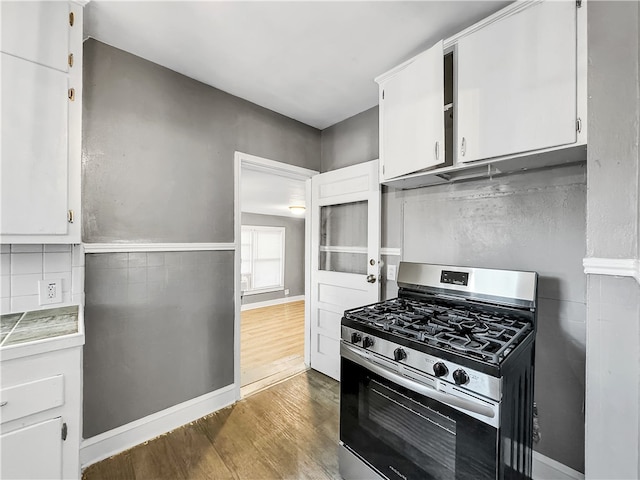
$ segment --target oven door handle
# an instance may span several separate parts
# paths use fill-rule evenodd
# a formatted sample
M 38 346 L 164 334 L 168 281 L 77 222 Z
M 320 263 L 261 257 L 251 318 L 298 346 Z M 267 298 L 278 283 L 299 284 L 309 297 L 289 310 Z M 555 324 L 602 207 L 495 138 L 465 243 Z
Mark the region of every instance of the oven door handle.
M 377 364 L 352 347 L 341 342 L 341 356 L 358 364 L 370 371 L 396 384 L 423 395 L 434 400 L 441 402 L 449 406 L 460 408 L 489 418 L 495 418 L 495 410 L 489 406 L 479 403 L 481 400 L 476 401 L 461 398 L 442 392 L 410 379 Z

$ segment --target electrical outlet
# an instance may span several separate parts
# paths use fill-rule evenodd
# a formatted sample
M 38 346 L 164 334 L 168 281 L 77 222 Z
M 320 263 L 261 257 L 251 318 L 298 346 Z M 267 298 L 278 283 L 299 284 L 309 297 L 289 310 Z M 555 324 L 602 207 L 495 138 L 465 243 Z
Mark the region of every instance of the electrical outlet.
M 290 294 L 290 290 L 289 289 L 285 289 L 284 291 L 284 295 L 287 296 Z
M 396 280 L 396 265 L 388 265 L 387 268 L 387 280 L 394 281 L 392 280 Z
M 39 304 L 42 305 L 53 304 L 62 302 L 62 279 L 58 278 L 57 279 L 41 280 L 39 282 Z

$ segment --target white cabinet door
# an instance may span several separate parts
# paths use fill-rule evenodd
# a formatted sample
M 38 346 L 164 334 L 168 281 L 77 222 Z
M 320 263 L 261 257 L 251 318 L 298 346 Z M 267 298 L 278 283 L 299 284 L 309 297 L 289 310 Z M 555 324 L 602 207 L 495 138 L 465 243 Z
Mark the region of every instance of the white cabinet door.
M 404 68 L 380 83 L 380 136 L 381 140 L 380 151 L 382 166 L 382 180 L 389 179 L 445 163 L 443 110 L 444 106 L 444 72 L 443 41 L 418 56 Z
M 62 478 L 62 419 L 59 417 L 32 425 L 0 436 L 0 447 L 1 455 L 0 478 L 7 479 L 51 479 Z
M 344 310 L 378 302 L 380 289 L 379 277 L 380 267 L 379 259 L 380 237 L 380 186 L 378 176 L 378 160 L 328 172 L 312 177 L 312 238 L 311 261 L 311 348 L 310 357 L 311 367 L 337 380 L 340 378 L 340 349 L 341 319 Z
M 457 45 L 458 98 L 456 102 L 458 125 L 457 133 L 458 162 L 467 162 L 574 143 L 576 139 L 576 7 L 574 1 L 543 1 L 480 29 L 460 39 Z
M 52 234 L 63 235 L 67 233 L 68 170 L 68 143 L 67 134 L 68 102 L 67 93 L 68 77 L 65 73 L 2 53 L 0 57 L 1 67 L 1 93 L 2 97 L 1 114 L 2 136 L 0 172 L 1 196 L 0 201 L 0 234 Z
M 28 60 L 66 72 L 68 68 L 69 38 L 69 6 L 67 2 L 55 1 L 1 1 L 0 6 L 1 30 L 1 51 Z

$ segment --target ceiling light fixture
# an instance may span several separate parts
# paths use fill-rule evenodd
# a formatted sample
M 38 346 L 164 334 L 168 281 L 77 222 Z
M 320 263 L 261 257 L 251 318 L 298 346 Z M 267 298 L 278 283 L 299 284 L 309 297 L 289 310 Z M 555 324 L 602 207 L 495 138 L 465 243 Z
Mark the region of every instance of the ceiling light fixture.
M 302 206 L 299 205 L 295 206 L 289 206 L 290 212 L 296 215 L 300 215 L 304 214 L 305 210 L 305 206 Z

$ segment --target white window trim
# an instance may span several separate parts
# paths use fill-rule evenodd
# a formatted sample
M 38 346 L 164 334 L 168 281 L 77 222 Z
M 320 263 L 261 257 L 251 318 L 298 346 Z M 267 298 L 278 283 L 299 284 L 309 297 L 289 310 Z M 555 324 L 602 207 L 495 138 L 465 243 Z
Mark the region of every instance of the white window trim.
M 254 231 L 276 231 L 280 232 L 282 236 L 281 253 L 281 272 L 280 270 L 281 285 L 267 287 L 256 289 L 244 290 L 240 293 L 244 296 L 256 295 L 260 294 L 276 292 L 285 290 L 285 256 L 286 234 L 286 227 L 282 226 L 269 226 L 247 225 L 241 225 L 241 232 L 245 229 L 250 229 Z M 255 242 L 252 242 L 252 257 L 251 259 L 252 265 L 255 258 L 255 249 L 257 248 Z M 242 243 L 241 241 L 240 248 Z

